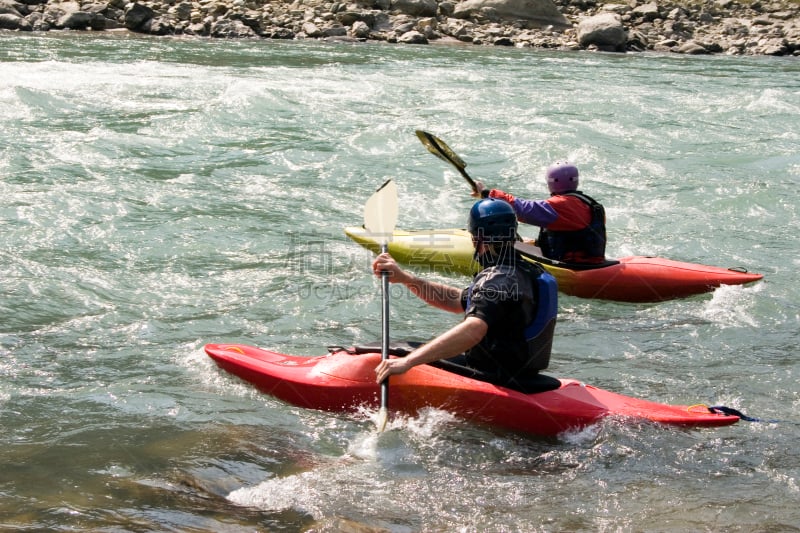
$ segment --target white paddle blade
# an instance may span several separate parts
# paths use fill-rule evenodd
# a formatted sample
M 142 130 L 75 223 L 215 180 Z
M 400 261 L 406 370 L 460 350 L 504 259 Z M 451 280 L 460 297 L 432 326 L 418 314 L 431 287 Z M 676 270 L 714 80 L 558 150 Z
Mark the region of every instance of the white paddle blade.
M 390 179 L 385 182 L 367 201 L 364 208 L 364 225 L 366 230 L 382 245 L 386 244 L 390 239 L 397 223 L 398 215 L 398 197 L 396 184 Z
M 378 433 L 382 433 L 385 429 L 387 425 L 388 419 L 388 409 L 382 406 L 379 411 L 377 416 L 376 425 L 376 429 Z

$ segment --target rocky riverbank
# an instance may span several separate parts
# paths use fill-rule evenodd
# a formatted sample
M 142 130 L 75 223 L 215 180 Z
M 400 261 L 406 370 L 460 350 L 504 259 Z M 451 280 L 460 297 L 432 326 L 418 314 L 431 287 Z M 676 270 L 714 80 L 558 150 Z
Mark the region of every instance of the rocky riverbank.
M 610 3 L 591 0 L 447 0 L 116 0 L 0 0 L 0 30 L 25 31 L 69 30 L 88 31 L 124 30 L 156 35 L 186 35 L 217 38 L 322 39 L 363 41 L 372 40 L 409 44 L 452 43 L 539 48 L 627 52 L 660 51 L 688 54 L 777 55 L 800 57 L 800 2 L 796 0 L 633 0 Z

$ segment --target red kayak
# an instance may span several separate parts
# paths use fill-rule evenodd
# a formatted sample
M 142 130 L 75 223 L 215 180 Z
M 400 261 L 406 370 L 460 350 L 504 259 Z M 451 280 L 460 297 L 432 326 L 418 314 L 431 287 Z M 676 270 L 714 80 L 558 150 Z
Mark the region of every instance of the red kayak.
M 708 292 L 723 285 L 742 285 L 761 280 L 764 275 L 748 272 L 743 269 L 717 267 L 648 256 L 630 256 L 608 261 L 600 265 L 577 267 L 531 255 L 525 255 L 531 260 L 539 263 L 556 277 L 559 289 L 566 294 L 579 297 L 631 302 L 656 302 L 685 297 Z
M 389 410 L 414 415 L 422 408 L 435 407 L 449 411 L 464 419 L 506 429 L 546 436 L 583 428 L 609 416 L 642 420 L 682 427 L 713 427 L 733 424 L 739 420 L 738 416 L 718 413 L 703 405 L 688 406 L 670 405 L 628 397 L 568 379 L 542 378 L 553 382 L 552 390 L 527 394 L 460 375 L 428 365 L 420 365 L 403 374 L 391 376 L 389 390 Z M 381 353 L 356 354 L 351 350 L 339 349 L 327 355 L 314 357 L 292 356 L 240 344 L 207 344 L 205 350 L 221 368 L 256 386 L 262 391 L 296 406 L 335 412 L 353 412 L 361 406 L 378 409 L 380 388 L 376 383 L 374 370 L 381 358 Z

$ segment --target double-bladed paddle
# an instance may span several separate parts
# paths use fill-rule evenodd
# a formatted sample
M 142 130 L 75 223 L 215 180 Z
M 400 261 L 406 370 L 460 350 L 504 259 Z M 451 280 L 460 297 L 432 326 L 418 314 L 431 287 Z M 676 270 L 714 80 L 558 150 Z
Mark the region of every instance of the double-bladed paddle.
M 466 163 L 442 140 L 431 133 L 416 129 L 415 133 L 420 140 L 432 154 L 449 163 L 458 170 L 471 187 L 473 192 L 477 193 L 477 187 L 476 183 L 467 173 L 465 169 Z M 541 250 L 533 245 L 517 242 L 514 247 L 523 254 L 534 258 L 542 258 Z M 488 196 L 489 191 L 485 189 L 481 194 L 484 198 Z
M 364 208 L 364 227 L 380 245 L 382 254 L 388 251 L 388 243 L 396 226 L 398 215 L 398 201 L 396 184 L 389 178 L 367 201 Z M 383 271 L 381 276 L 382 286 L 382 345 L 381 356 L 382 360 L 388 359 L 389 343 L 389 287 L 388 272 Z M 377 422 L 377 432 L 382 432 L 385 428 L 388 418 L 388 377 L 381 384 L 381 404 Z
M 468 174 L 465 169 L 467 165 L 445 142 L 431 133 L 416 129 L 415 133 L 420 140 L 432 154 L 449 163 L 458 170 L 464 179 L 468 182 L 474 193 L 478 192 L 477 186 L 474 180 Z

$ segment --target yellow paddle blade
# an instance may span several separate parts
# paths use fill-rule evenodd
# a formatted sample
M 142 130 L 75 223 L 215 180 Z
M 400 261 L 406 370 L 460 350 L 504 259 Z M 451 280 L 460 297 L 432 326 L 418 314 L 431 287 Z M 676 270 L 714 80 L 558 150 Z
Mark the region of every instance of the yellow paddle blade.
M 454 166 L 470 186 L 474 193 L 478 192 L 477 184 L 469 175 L 465 170 L 466 164 L 445 142 L 431 133 L 416 129 L 415 133 L 420 140 L 432 154 Z
M 457 169 L 462 170 L 467 166 L 465 162 L 442 140 L 436 136 L 428 132 L 421 130 L 414 131 L 420 140 L 431 153 L 456 167 Z

